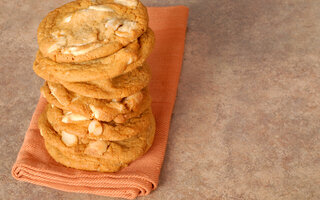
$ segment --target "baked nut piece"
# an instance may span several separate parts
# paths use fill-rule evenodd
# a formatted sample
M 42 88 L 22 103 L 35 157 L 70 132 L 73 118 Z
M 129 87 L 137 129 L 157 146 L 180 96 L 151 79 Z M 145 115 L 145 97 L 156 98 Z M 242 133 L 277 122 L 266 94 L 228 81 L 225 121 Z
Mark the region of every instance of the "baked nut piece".
M 120 99 L 98 99 L 86 97 L 67 90 L 61 84 L 46 82 L 41 89 L 41 93 L 47 100 L 51 104 L 59 108 L 85 117 L 88 119 L 96 119 L 100 121 L 104 121 L 108 122 L 113 121 L 117 123 L 122 123 L 131 118 L 139 115 L 151 105 L 151 99 L 147 88 L 144 89 L 127 97 Z
M 53 159 L 62 164 L 68 167 L 85 170 L 107 172 L 114 172 L 119 170 L 138 158 L 144 154 L 151 146 L 154 138 L 155 128 L 155 122 L 152 114 L 149 114 L 150 125 L 145 130 L 141 131 L 136 135 L 127 139 L 118 141 L 98 140 L 90 140 L 92 139 L 84 140 L 78 139 L 78 137 L 72 134 L 66 132 L 62 133 L 55 131 L 49 122 L 48 123 L 46 112 L 43 112 L 39 119 L 39 128 L 45 142 L 46 149 Z M 149 108 L 147 112 L 152 113 Z M 63 136 L 67 134 L 70 135 Z
M 38 52 L 34 63 L 33 68 L 37 75 L 47 80 L 55 82 L 61 81 L 76 82 L 81 82 L 102 79 L 108 79 L 113 78 L 121 74 L 126 73 L 142 65 L 145 61 L 149 55 L 153 47 L 154 41 L 154 35 L 151 29 L 148 29 L 146 33 L 130 44 L 111 55 L 93 60 L 77 63 L 58 63 L 48 58 L 44 57 L 40 51 Z
M 66 4 L 50 12 L 42 21 L 39 26 L 37 35 L 38 39 L 39 48 L 44 57 L 48 57 L 57 62 L 81 62 L 103 57 L 110 55 L 132 42 L 142 35 L 147 30 L 148 24 L 148 18 L 147 11 L 140 1 L 108 0 L 78 0 Z

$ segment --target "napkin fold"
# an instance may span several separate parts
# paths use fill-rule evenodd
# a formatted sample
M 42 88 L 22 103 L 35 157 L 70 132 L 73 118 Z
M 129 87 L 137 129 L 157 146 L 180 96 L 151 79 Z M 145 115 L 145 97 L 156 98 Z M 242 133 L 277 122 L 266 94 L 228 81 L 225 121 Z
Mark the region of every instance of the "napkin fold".
M 183 6 L 176 6 L 174 7 L 154 7 L 148 8 L 150 22 L 149 23 L 150 27 L 154 30 L 156 38 L 155 47 L 148 61 L 151 68 L 152 78 L 149 89 L 152 99 L 152 108 L 155 116 L 157 128 L 153 145 L 145 155 L 133 162 L 127 167 L 115 173 L 110 173 L 92 172 L 74 169 L 66 167 L 54 161 L 47 152 L 45 148 L 43 139 L 40 134 L 37 124 L 38 119 L 47 102 L 42 96 L 40 98 L 28 129 L 25 135 L 24 141 L 12 170 L 12 176 L 18 180 L 24 181 L 69 192 L 88 193 L 100 195 L 133 199 L 139 196 L 143 196 L 148 194 L 157 187 L 161 168 L 163 162 L 167 141 L 172 111 L 173 110 L 181 68 L 184 49 L 185 32 L 186 32 L 188 13 L 188 8 Z

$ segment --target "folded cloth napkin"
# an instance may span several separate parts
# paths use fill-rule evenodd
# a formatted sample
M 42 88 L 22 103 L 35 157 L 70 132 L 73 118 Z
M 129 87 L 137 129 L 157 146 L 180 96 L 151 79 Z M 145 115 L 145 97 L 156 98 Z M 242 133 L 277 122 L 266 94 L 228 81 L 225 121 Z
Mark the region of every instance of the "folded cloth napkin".
M 152 73 L 152 80 L 149 88 L 153 100 L 152 105 L 153 112 L 155 116 L 157 127 L 153 146 L 150 149 L 144 156 L 133 162 L 127 167 L 116 173 L 110 173 L 92 172 L 68 168 L 56 162 L 50 157 L 45 148 L 43 140 L 37 127 L 37 121 L 46 104 L 46 100 L 41 96 L 31 121 L 30 126 L 26 133 L 24 141 L 12 170 L 13 177 L 20 180 L 69 192 L 89 193 L 100 195 L 133 199 L 139 196 L 143 196 L 148 194 L 157 187 L 161 168 L 164 157 L 167 141 L 171 116 L 175 100 L 178 83 L 181 69 L 188 14 L 188 8 L 183 6 L 175 6 L 177 7 L 148 8 L 150 20 L 150 27 L 154 30 L 156 38 L 155 47 L 152 54 L 148 60 Z

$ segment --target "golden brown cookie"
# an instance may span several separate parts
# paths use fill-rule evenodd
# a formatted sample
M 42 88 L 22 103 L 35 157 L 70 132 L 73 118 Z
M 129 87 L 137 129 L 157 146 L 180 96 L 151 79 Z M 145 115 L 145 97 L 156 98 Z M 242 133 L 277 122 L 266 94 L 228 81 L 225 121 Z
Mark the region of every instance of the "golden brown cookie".
M 106 0 L 78 0 L 66 4 L 52 11 L 43 19 L 38 28 L 38 40 L 39 48 L 44 57 L 48 57 L 57 62 L 82 62 L 107 56 L 112 54 L 135 40 L 139 37 L 147 30 L 148 24 L 148 18 L 147 11 L 140 1 Z
M 84 82 L 69 82 L 61 81 L 60 83 L 67 89 L 83 96 L 100 99 L 113 99 L 126 97 L 131 95 L 141 90 L 147 86 L 149 82 L 150 78 L 150 70 L 148 65 L 144 62 L 143 66 L 137 68 L 125 74 L 119 76 L 112 79 L 104 79 L 92 81 Z
M 150 114 L 150 126 L 144 131 L 139 132 L 139 134 L 126 140 L 116 141 L 91 140 L 83 141 L 79 140 L 73 135 L 66 133 L 57 133 L 52 127 L 48 121 L 46 116 L 46 112 L 43 112 L 39 119 L 39 126 L 40 132 L 44 139 L 46 148 L 51 157 L 60 163 L 68 167 L 85 170 L 107 172 L 116 172 L 141 156 L 151 147 L 154 138 L 155 130 L 155 123 L 154 118 Z M 147 111 L 151 113 L 151 110 Z
M 71 112 L 62 110 L 54 106 L 48 106 L 47 111 L 47 118 L 49 122 L 56 132 L 61 135 L 63 131 L 77 137 L 79 141 L 85 141 L 89 139 L 94 140 L 99 140 L 118 141 L 128 139 L 137 135 L 141 132 L 145 131 L 151 125 L 152 119 L 152 114 L 149 107 L 142 113 L 138 116 L 129 119 L 124 123 L 119 124 L 114 122 L 103 122 L 96 120 L 91 120 L 81 115 L 75 114 Z
M 41 89 L 42 95 L 46 98 L 49 103 L 54 105 L 59 108 L 64 110 L 71 111 L 72 113 L 81 115 L 89 119 L 96 119 L 100 121 L 104 121 L 109 122 L 113 120 L 117 123 L 123 123 L 128 119 L 139 115 L 151 105 L 151 99 L 147 88 L 144 89 L 128 97 L 121 99 L 110 99 L 112 100 L 96 99 L 82 96 L 75 93 L 67 90 L 60 84 L 56 83 L 46 82 Z
M 57 82 L 60 81 L 79 82 L 102 79 L 109 79 L 120 75 L 121 74 L 126 73 L 142 65 L 150 53 L 154 43 L 154 35 L 151 29 L 148 29 L 140 38 L 127 46 L 123 48 L 111 55 L 93 60 L 88 61 L 79 63 L 57 63 L 50 59 L 45 57 L 38 51 L 33 67 L 34 71 L 41 77 L 49 81 Z

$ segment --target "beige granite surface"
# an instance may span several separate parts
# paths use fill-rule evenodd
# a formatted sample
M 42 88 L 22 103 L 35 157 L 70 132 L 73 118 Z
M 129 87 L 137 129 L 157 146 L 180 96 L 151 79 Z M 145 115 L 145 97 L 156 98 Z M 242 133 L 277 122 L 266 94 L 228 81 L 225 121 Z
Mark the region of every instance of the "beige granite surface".
M 139 199 L 167 200 L 193 199 L 270 200 L 277 199 L 300 200 L 309 199 L 316 200 L 320 198 L 320 1 L 287 0 L 142 0 L 147 6 L 187 5 L 190 9 L 189 24 L 187 35 L 184 61 L 170 132 L 168 146 L 158 189 L 148 196 Z M 0 0 L 0 148 L 0 199 L 22 199 L 26 200 L 43 199 L 53 200 L 74 199 L 80 200 L 91 199 L 112 199 L 93 195 L 69 193 L 14 180 L 10 175 L 10 171 L 22 142 L 38 98 L 42 80 L 33 73 L 32 65 L 37 48 L 36 37 L 37 26 L 48 11 L 66 2 L 61 0 Z

